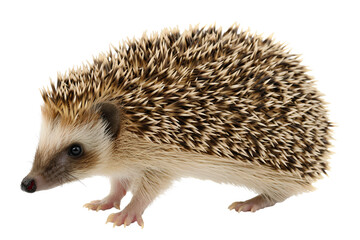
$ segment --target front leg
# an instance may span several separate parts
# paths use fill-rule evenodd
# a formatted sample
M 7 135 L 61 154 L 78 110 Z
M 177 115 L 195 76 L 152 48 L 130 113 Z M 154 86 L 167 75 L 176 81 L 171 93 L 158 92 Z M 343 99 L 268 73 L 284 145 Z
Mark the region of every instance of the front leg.
M 120 203 L 121 199 L 125 196 L 129 186 L 129 181 L 127 180 L 121 180 L 117 178 L 111 178 L 110 181 L 111 185 L 111 189 L 109 195 L 103 199 L 101 200 L 96 200 L 86 204 L 83 206 L 91 210 L 97 210 L 95 211 L 111 209 L 113 207 L 120 209 Z
M 112 222 L 114 226 L 119 226 L 123 225 L 125 227 L 136 221 L 143 228 L 144 224 L 142 217 L 142 214 L 152 201 L 160 194 L 170 186 L 172 179 L 169 174 L 164 173 L 166 172 L 151 170 L 146 170 L 140 180 L 135 185 L 133 198 L 123 211 L 109 215 L 107 222 Z

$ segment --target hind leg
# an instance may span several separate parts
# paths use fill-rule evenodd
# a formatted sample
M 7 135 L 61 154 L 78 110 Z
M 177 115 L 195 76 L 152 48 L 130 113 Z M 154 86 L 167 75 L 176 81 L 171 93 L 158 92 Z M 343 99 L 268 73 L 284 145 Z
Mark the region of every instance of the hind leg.
M 242 202 L 234 202 L 228 207 L 230 210 L 234 210 L 238 212 L 247 212 L 249 211 L 254 212 L 261 209 L 272 206 L 285 200 L 290 197 L 301 193 L 311 191 L 315 189 L 311 184 L 307 183 L 300 183 L 295 181 L 282 183 L 280 181 L 270 186 L 262 186 L 264 187 L 255 192 L 261 193 L 259 195 L 246 201 Z
M 257 196 L 253 198 L 243 202 L 235 202 L 231 204 L 228 208 L 231 210 L 233 210 L 233 209 L 238 212 L 247 212 L 249 211 L 254 212 L 260 209 L 261 209 L 272 206 L 277 202 L 265 196 L 261 194 Z
M 229 174 L 230 177 L 234 176 L 230 181 L 237 184 L 235 185 L 244 186 L 260 195 L 243 202 L 234 202 L 229 207 L 230 210 L 235 210 L 239 212 L 245 212 L 249 211 L 254 212 L 260 209 L 272 206 L 283 201 L 292 196 L 302 193 L 315 190 L 311 183 L 313 182 L 306 178 L 296 175 L 292 172 L 276 171 L 268 167 L 263 166 L 259 167 L 254 167 L 252 164 L 243 163 L 236 165 L 236 168 L 231 169 L 238 174 Z

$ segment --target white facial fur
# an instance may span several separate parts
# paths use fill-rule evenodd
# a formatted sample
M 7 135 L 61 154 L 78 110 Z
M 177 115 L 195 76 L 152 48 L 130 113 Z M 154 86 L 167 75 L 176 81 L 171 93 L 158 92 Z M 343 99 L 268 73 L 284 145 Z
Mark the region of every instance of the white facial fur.
M 89 163 L 90 168 L 87 168 L 80 171 L 72 172 L 70 173 L 77 178 L 86 178 L 101 173 L 102 163 L 111 157 L 112 149 L 112 141 L 106 132 L 106 126 L 104 122 L 100 121 L 88 123 L 65 125 L 60 123 L 59 118 L 52 121 L 44 117 L 43 120 L 40 134 L 40 138 L 38 148 L 39 156 L 42 157 L 34 161 L 40 161 L 40 166 L 48 166 L 50 161 L 58 154 L 66 149 L 73 144 L 79 144 L 82 146 L 84 153 L 91 153 L 88 161 L 94 161 L 97 159 L 103 160 L 99 161 L 95 164 Z M 62 155 L 57 159 L 60 160 L 60 164 L 68 164 L 68 161 L 75 161 L 72 163 L 76 164 L 76 159 L 69 160 L 67 155 Z

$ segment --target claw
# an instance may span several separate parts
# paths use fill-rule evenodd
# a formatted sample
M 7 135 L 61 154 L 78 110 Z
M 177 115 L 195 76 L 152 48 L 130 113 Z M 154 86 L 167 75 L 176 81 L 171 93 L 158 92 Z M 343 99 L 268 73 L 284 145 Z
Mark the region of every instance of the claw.
M 120 204 L 118 203 L 114 203 L 113 205 L 116 209 L 120 210 Z
M 142 219 L 142 218 L 138 219 L 137 218 L 137 222 L 140 227 L 141 225 L 142 230 L 144 227 L 144 223 Z
M 89 211 L 92 210 L 92 206 L 91 203 L 87 203 L 83 205 L 83 207 L 88 209 Z
M 101 209 L 102 205 L 101 204 L 96 208 L 96 212 L 97 212 Z
M 243 205 L 241 206 L 236 210 L 237 209 L 235 209 L 239 214 L 241 211 L 244 207 L 244 205 Z
M 233 210 L 234 209 L 236 204 L 234 203 L 232 203 L 228 208 L 229 210 Z
M 244 203 L 242 202 L 235 202 L 231 204 L 228 208 L 230 210 L 234 210 L 239 212 L 239 210 L 236 210 L 237 205 Z
M 114 213 L 113 213 L 109 215 L 105 224 L 107 224 L 109 222 L 113 222 L 115 215 Z M 115 228 L 115 224 L 114 222 L 114 226 Z
M 123 224 L 124 225 L 124 229 L 125 228 L 131 224 L 131 221 L 129 224 L 127 220 L 128 220 L 128 217 L 126 217 Z

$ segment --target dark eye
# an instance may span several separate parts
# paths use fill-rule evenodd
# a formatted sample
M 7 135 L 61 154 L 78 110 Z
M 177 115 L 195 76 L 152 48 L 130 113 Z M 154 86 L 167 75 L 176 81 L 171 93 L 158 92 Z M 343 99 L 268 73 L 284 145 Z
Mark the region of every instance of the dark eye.
M 81 146 L 77 144 L 73 144 L 75 145 L 71 145 L 68 152 L 69 155 L 74 157 L 78 157 L 82 155 L 83 151 Z

